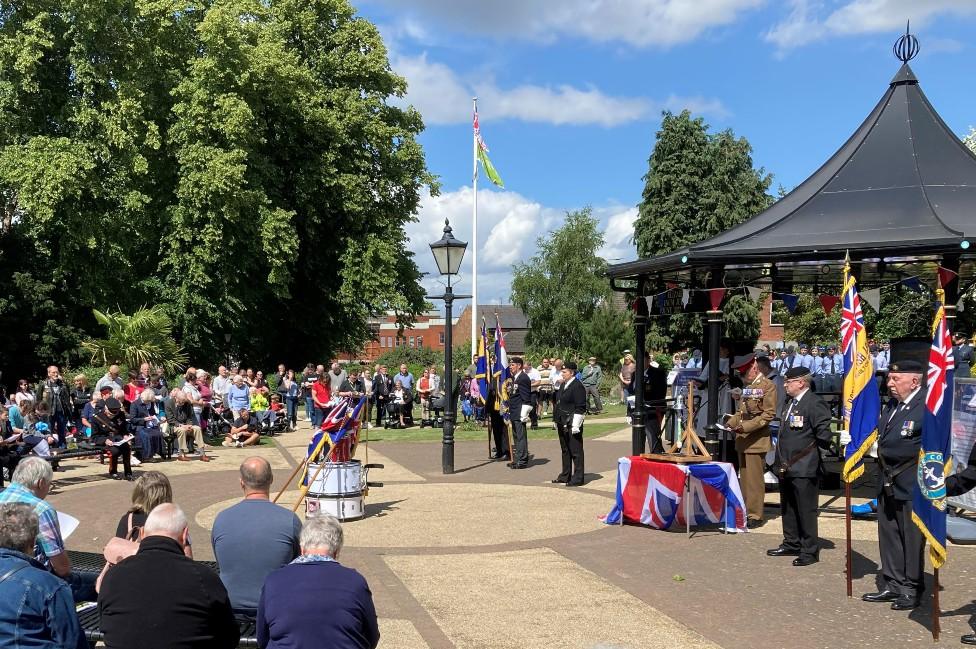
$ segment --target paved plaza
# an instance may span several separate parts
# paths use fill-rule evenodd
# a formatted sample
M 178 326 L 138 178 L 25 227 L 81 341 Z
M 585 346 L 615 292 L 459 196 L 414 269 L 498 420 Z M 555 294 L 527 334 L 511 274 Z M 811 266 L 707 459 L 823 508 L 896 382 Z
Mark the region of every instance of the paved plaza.
M 618 432 L 586 441 L 587 485 L 577 489 L 549 484 L 558 471 L 558 442 L 529 439 L 534 459 L 529 469 L 517 472 L 487 460 L 486 442 L 460 442 L 456 448 L 456 475 L 442 476 L 438 443 L 378 442 L 368 447 L 368 461 L 386 465 L 369 476 L 385 486 L 370 490 L 364 519 L 346 523 L 346 546 L 339 560 L 364 574 L 373 592 L 385 649 L 442 649 L 663 648 L 674 647 L 775 648 L 954 646 L 976 618 L 976 573 L 973 569 L 974 548 L 950 546 L 949 562 L 942 572 L 943 642 L 934 645 L 928 627 L 931 611 L 927 604 L 908 615 L 857 598 L 872 589 L 878 562 L 875 522 L 854 521 L 855 599 L 845 597 L 843 497 L 835 491 L 821 495 L 821 533 L 825 544 L 820 563 L 806 568 L 792 568 L 789 558 L 767 559 L 764 551 L 779 544 L 777 493 L 766 494 L 768 525 L 745 534 L 662 532 L 636 526 L 606 526 L 598 519 L 612 507 L 617 458 L 629 452 L 629 428 Z M 302 427 L 275 439 L 275 444 L 249 449 L 214 449 L 212 462 L 162 462 L 136 467 L 162 470 L 171 477 L 177 502 L 188 512 L 196 558 L 213 559 L 208 537 L 215 515 L 239 499 L 237 466 L 249 454 L 266 456 L 275 471 L 275 493 L 304 454 L 310 429 Z M 69 549 L 100 551 L 128 506 L 131 484 L 104 479 L 104 467 L 92 460 L 71 460 L 56 477 L 56 489 L 49 499 L 58 508 L 83 521 L 68 543 Z M 289 489 L 280 502 L 292 505 L 299 492 Z M 365 460 L 362 445 L 356 457 Z

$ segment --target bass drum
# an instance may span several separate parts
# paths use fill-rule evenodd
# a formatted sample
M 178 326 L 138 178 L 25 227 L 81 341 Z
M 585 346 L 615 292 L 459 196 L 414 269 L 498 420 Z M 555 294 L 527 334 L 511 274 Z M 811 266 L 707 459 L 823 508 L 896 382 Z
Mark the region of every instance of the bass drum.
M 310 496 L 306 498 L 306 517 L 310 518 L 324 514 L 329 514 L 341 521 L 361 519 L 364 515 L 364 499 L 361 494 L 354 496 L 332 497 L 314 497 Z
M 362 466 L 360 460 L 353 460 L 340 463 L 326 462 L 323 468 L 319 471 L 320 464 L 310 463 L 308 467 L 308 475 L 310 480 L 314 475 L 314 481 L 309 485 L 308 494 L 312 496 L 354 496 L 362 493 Z

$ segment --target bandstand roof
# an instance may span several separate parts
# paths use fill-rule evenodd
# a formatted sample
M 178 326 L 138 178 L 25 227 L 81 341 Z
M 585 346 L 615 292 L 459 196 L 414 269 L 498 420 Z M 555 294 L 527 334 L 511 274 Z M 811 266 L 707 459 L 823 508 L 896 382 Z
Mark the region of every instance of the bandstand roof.
M 938 263 L 948 255 L 959 256 L 961 279 L 976 277 L 976 263 L 963 242 L 976 237 L 976 158 L 946 125 L 926 97 L 906 59 L 881 99 L 846 143 L 807 180 L 763 212 L 718 235 L 669 254 L 610 266 L 607 274 L 614 280 L 654 278 L 660 281 L 689 281 L 697 269 L 738 269 L 746 282 L 771 273 L 792 284 L 839 283 L 839 263 L 849 250 L 853 262 L 861 264 L 861 285 L 891 283 L 891 273 L 932 277 Z

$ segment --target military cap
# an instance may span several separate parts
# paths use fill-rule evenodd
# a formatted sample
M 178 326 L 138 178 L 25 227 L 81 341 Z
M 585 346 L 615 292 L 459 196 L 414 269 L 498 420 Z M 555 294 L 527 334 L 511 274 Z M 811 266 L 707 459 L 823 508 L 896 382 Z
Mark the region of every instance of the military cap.
M 732 364 L 733 369 L 739 370 L 747 366 L 754 361 L 756 355 L 753 353 L 735 357 Z
M 110 411 L 114 411 L 121 410 L 122 406 L 121 402 L 117 399 L 113 397 L 106 400 L 105 405 Z
M 891 363 L 889 366 L 889 373 L 914 373 L 919 374 L 923 373 L 923 368 L 921 363 L 917 361 L 908 359 Z
M 785 378 L 788 379 L 805 378 L 811 374 L 809 369 L 805 367 L 800 366 L 796 367 L 793 367 L 787 370 L 785 374 Z
M 110 392 L 109 393 L 113 392 L 113 387 L 110 385 L 103 385 L 99 390 L 100 393 Z

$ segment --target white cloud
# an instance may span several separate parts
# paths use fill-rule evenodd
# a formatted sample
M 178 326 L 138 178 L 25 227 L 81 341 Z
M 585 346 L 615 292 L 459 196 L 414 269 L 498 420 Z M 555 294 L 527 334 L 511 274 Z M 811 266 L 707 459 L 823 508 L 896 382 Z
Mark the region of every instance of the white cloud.
M 904 27 L 906 18 L 910 18 L 914 26 L 923 26 L 939 15 L 976 15 L 976 2 L 969 0 L 851 0 L 836 8 L 823 2 L 808 0 L 791 0 L 791 10 L 789 16 L 769 30 L 765 35 L 766 40 L 775 44 L 783 51 L 832 36 L 847 36 L 867 33 L 894 32 Z
M 597 42 L 621 42 L 640 47 L 667 47 L 692 41 L 708 29 L 730 24 L 736 21 L 741 13 L 764 5 L 766 0 L 615 0 L 594 1 L 590 0 L 496 0 L 490 2 L 470 2 L 455 0 L 412 0 L 407 10 L 401 0 L 372 0 L 427 22 L 437 23 L 458 31 L 504 38 L 515 37 L 540 41 L 552 41 L 561 37 L 575 37 Z
M 478 194 L 478 286 L 480 303 L 509 303 L 513 264 L 530 259 L 537 251 L 537 238 L 563 225 L 565 209 L 545 206 L 512 191 L 481 190 Z M 449 218 L 454 236 L 468 243 L 468 248 L 461 272 L 455 285 L 455 293 L 471 293 L 472 229 L 472 188 L 465 188 L 435 196 L 424 195 L 418 221 L 407 225 L 409 245 L 422 272 L 429 273 L 423 282 L 428 291 L 437 292 L 443 289 L 428 245 L 442 236 L 445 218 Z M 605 233 L 605 244 L 599 253 L 608 260 L 623 261 L 635 258 L 636 250 L 630 241 L 637 212 L 634 208 L 613 205 L 594 209 L 594 216 L 600 221 Z
M 464 123 L 471 119 L 471 98 L 476 95 L 482 105 L 488 107 L 492 120 L 514 119 L 530 122 L 560 125 L 594 125 L 610 127 L 643 119 L 665 110 L 679 111 L 686 108 L 697 114 L 725 117 L 729 114 L 719 99 L 698 96 L 686 97 L 671 95 L 660 101 L 638 98 L 609 96 L 594 87 L 579 88 L 568 85 L 545 86 L 523 85 L 508 89 L 499 88 L 492 80 L 468 83 L 445 64 L 429 60 L 426 53 L 416 56 L 395 56 L 391 66 L 408 80 L 408 91 L 403 103 L 412 104 L 420 111 L 427 125 Z

